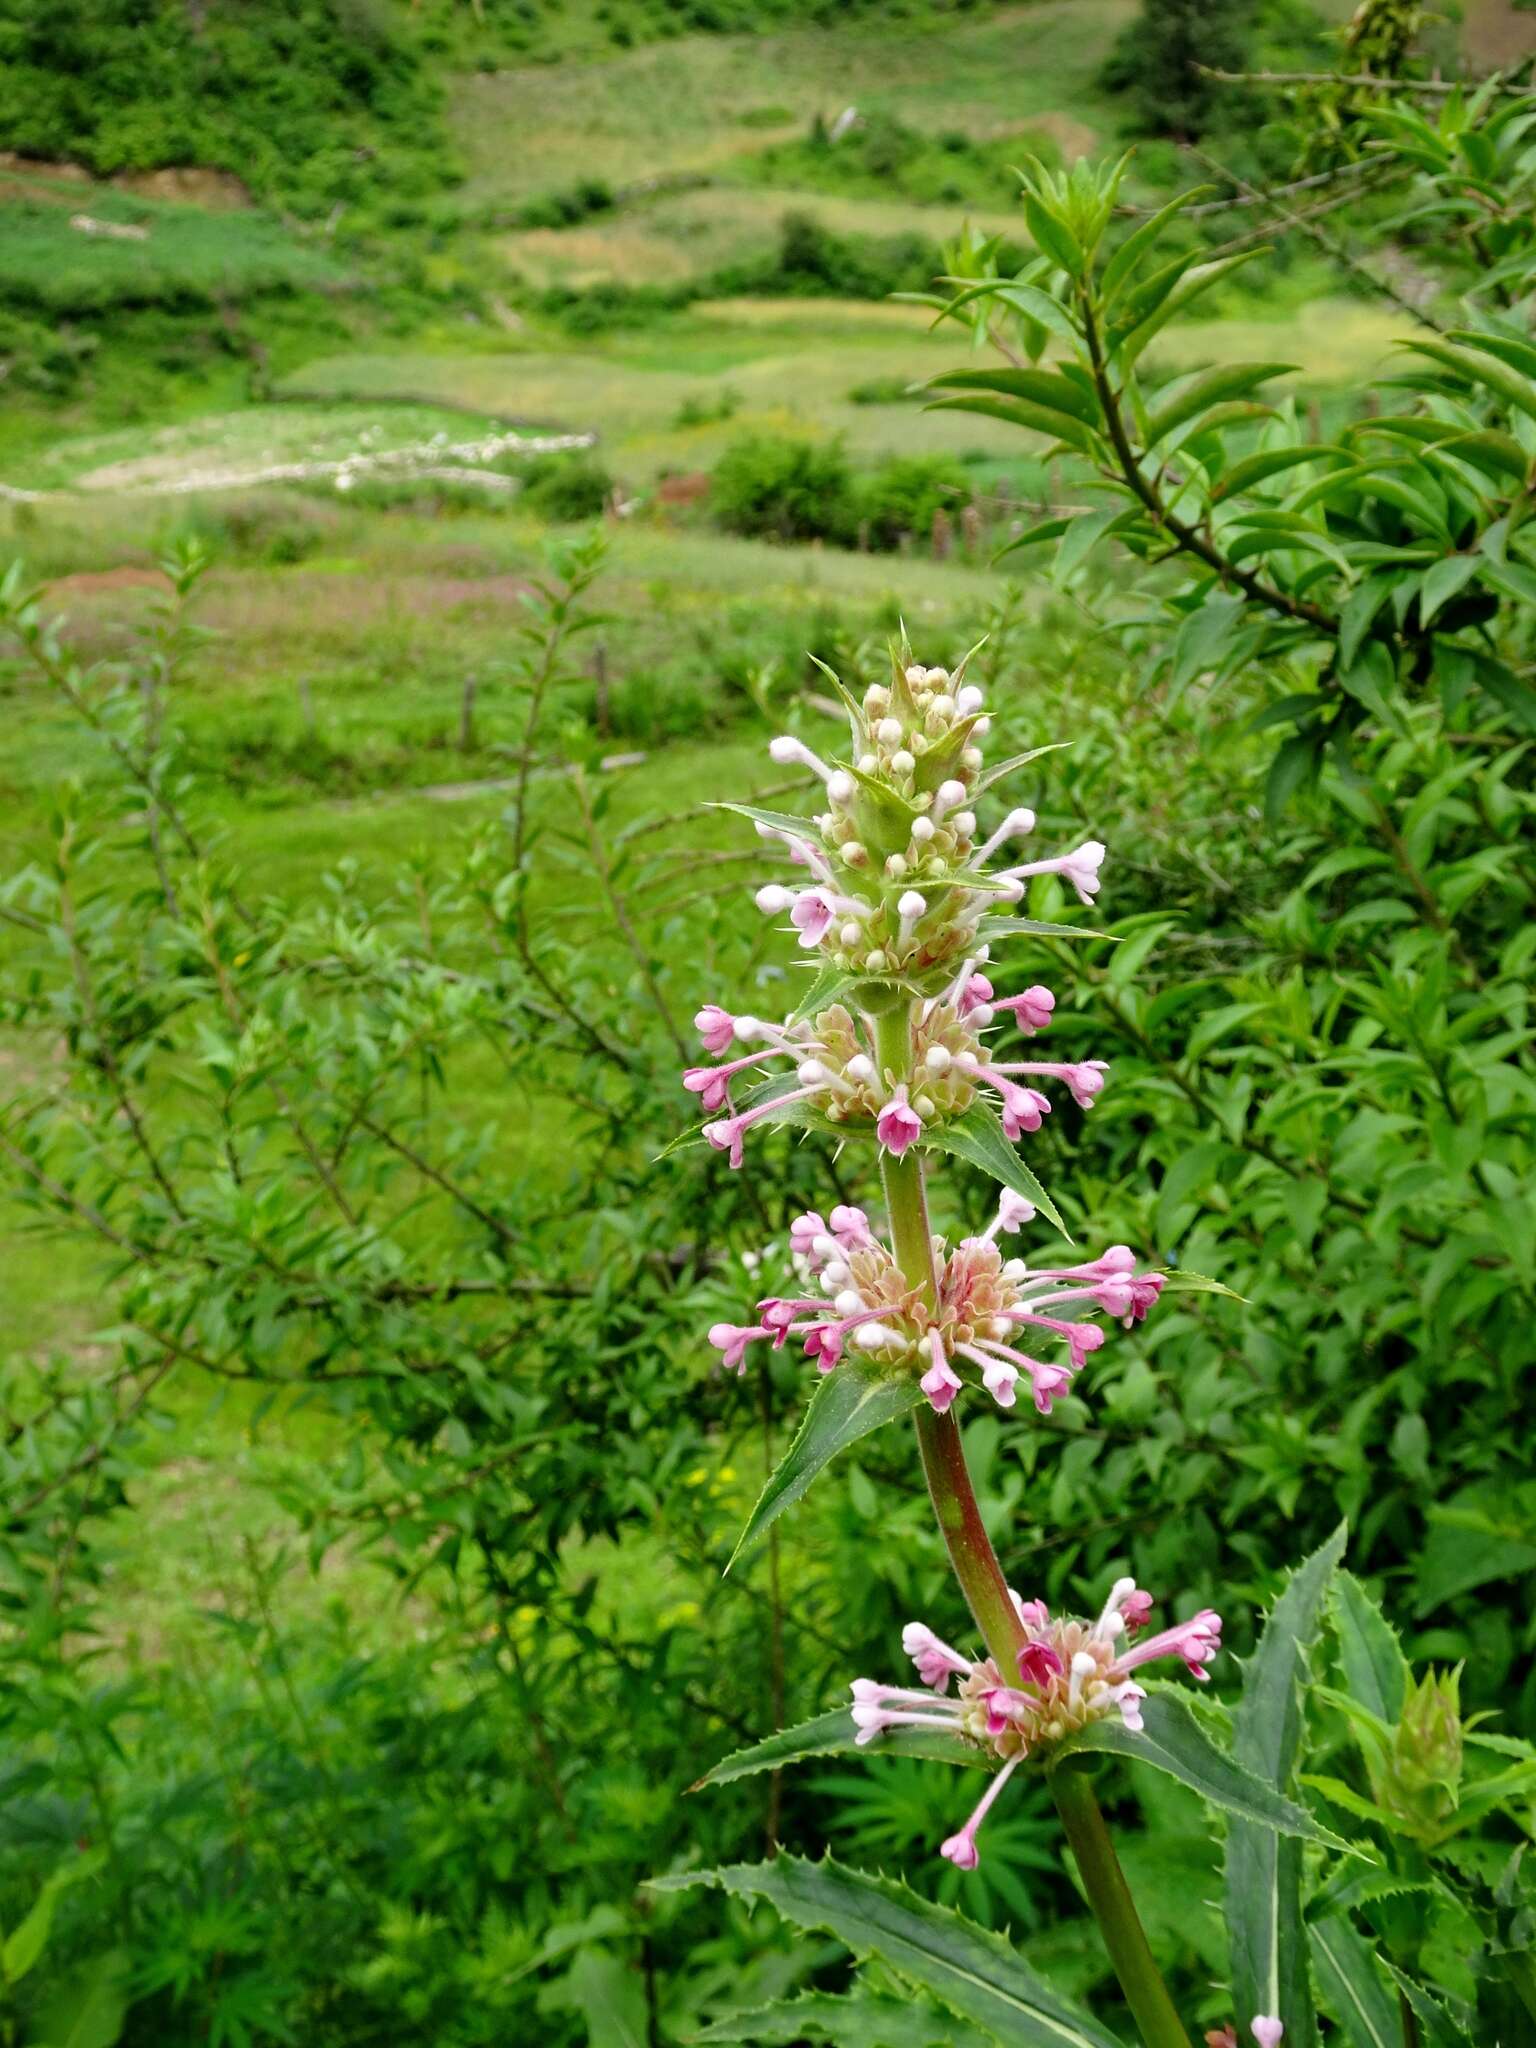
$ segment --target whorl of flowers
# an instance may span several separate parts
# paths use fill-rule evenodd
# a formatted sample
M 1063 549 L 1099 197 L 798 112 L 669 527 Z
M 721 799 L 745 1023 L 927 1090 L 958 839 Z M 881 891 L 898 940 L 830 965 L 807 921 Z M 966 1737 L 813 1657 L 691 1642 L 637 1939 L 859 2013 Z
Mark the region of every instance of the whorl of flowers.
M 749 1345 L 762 1338 L 780 1349 L 794 1336 L 823 1373 L 832 1371 L 849 1345 L 892 1368 L 912 1370 L 934 1410 L 944 1413 L 967 1380 L 979 1384 L 1005 1409 L 1015 1405 L 1019 1380 L 1025 1379 L 1037 1410 L 1046 1415 L 1105 1337 L 1100 1323 L 1080 1319 L 1097 1311 L 1133 1324 L 1158 1300 L 1163 1276 L 1137 1270 L 1129 1247 L 1114 1246 L 1092 1262 L 1032 1269 L 1020 1258 L 1005 1259 L 995 1240 L 1034 1219 L 1033 1204 L 1004 1189 L 994 1219 L 981 1236 L 964 1238 L 951 1251 L 942 1237 L 932 1241 L 936 1284 L 931 1308 L 922 1287 L 905 1276 L 861 1209 L 839 1205 L 826 1220 L 812 1211 L 791 1224 L 790 1244 L 798 1272 L 820 1286 L 820 1295 L 769 1296 L 760 1301 L 755 1325 L 715 1324 L 708 1335 L 728 1366 L 744 1371 Z M 1042 1361 L 1019 1344 L 1065 1346 L 1065 1356 Z
M 1221 1644 L 1221 1617 L 1209 1609 L 1150 1637 L 1141 1637 L 1154 1600 L 1128 1577 L 1116 1581 L 1096 1621 L 1052 1616 L 1042 1601 L 1026 1601 L 1009 1592 L 1026 1639 L 1017 1656 L 1018 1672 L 1005 1678 L 992 1658 L 968 1659 L 919 1622 L 906 1625 L 901 1645 L 916 1667 L 923 1689 L 884 1685 L 862 1677 L 852 1683 L 852 1717 L 863 1747 L 893 1728 L 937 1729 L 990 1750 L 1002 1763 L 966 1824 L 941 1844 L 941 1854 L 963 1870 L 977 1867 L 976 1833 L 1015 1768 L 1096 1721 L 1115 1714 L 1131 1730 L 1140 1732 L 1143 1690 L 1131 1674 L 1158 1658 L 1178 1657 L 1202 1683 Z

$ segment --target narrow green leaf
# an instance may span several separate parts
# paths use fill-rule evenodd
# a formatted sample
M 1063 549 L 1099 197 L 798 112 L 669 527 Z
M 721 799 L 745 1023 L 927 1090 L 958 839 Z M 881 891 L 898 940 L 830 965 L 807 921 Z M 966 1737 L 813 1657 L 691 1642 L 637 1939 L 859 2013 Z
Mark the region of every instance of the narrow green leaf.
M 28 1974 L 39 1960 L 47 1943 L 59 1894 L 67 1880 L 56 1877 L 43 1885 L 31 1907 L 0 1945 L 0 1973 L 7 1984 L 17 1983 Z
M 1309 1943 L 1322 2002 L 1356 2048 L 1402 2048 L 1402 2024 L 1396 2001 L 1378 1965 L 1374 1952 L 1343 1916 L 1334 1916 L 1308 1928 Z
M 1167 1270 L 1164 1274 L 1163 1292 L 1168 1294 L 1185 1293 L 1202 1293 L 1219 1295 L 1237 1301 L 1246 1303 L 1246 1299 L 1220 1282 L 1192 1270 L 1175 1268 Z
M 819 832 L 813 820 L 733 801 L 718 800 L 707 802 L 704 808 L 722 808 L 766 826 L 777 832 L 788 832 L 803 839 L 818 840 Z
M 1227 276 L 1268 251 L 1254 248 L 1190 269 L 1178 285 L 1160 305 L 1123 338 L 1120 347 L 1124 362 L 1133 364 L 1166 323 Z
M 1237 2013 L 1246 2019 L 1261 2013 L 1282 2019 L 1289 2041 L 1312 2041 L 1315 2031 L 1301 1903 L 1302 1852 L 1298 1837 L 1282 1837 L 1268 1827 L 1237 1820 L 1229 1826 L 1226 1855 L 1226 1913 L 1232 1986 Z M 1243 1695 L 1234 1724 L 1235 1759 L 1283 1794 L 1295 1771 L 1303 1727 L 1301 1689 L 1310 1650 L 1317 1638 L 1332 1577 L 1342 1557 L 1348 1529 L 1341 1523 L 1335 1534 L 1297 1569 L 1276 1601 L 1245 1673 Z
M 1074 419 L 1021 399 L 1006 399 L 977 394 L 933 401 L 924 410 L 959 410 L 998 419 L 1008 424 L 1057 440 L 1085 455 L 1093 456 L 1096 443 L 1090 430 Z
M 1415 340 L 1400 345 L 1441 364 L 1473 384 L 1492 393 L 1510 407 L 1536 420 L 1536 385 L 1503 364 L 1465 348 L 1438 341 Z
M 1331 1617 L 1347 1687 L 1352 1697 L 1384 1723 L 1394 1726 L 1401 1717 L 1410 1669 L 1395 1632 L 1359 1580 L 1341 1569 L 1335 1578 L 1330 1601 Z
M 1164 228 L 1183 208 L 1216 188 L 1198 187 L 1180 194 L 1132 232 L 1105 264 L 1100 280 L 1101 295 L 1106 308 L 1112 303 L 1146 254 L 1161 240 Z
M 785 1510 L 799 1500 L 831 1459 L 863 1436 L 911 1411 L 923 1398 L 914 1375 L 894 1375 L 857 1355 L 847 1355 L 818 1385 L 792 1443 L 765 1486 L 726 1566 L 727 1573 Z
M 1097 397 L 1057 371 L 1008 367 L 994 369 L 945 371 L 929 379 L 929 388 L 982 391 L 1021 399 L 1095 427 L 1102 417 Z
M 1536 732 L 1536 691 L 1501 661 L 1474 648 L 1458 649 L 1471 664 L 1477 683 L 1510 717 L 1515 723 L 1530 732 Z
M 1389 1977 L 1411 2009 L 1418 2023 L 1424 2048 L 1472 2048 L 1471 2035 L 1429 1991 L 1383 1957 L 1382 1963 Z
M 1420 621 L 1426 628 L 1442 607 L 1459 592 L 1477 571 L 1479 565 L 1476 557 L 1454 553 L 1434 563 L 1424 576 L 1420 588 Z
M 1113 1754 L 1151 1766 L 1178 1780 L 1210 1803 L 1252 1827 L 1293 1837 L 1343 1846 L 1312 1815 L 1216 1745 L 1185 1702 L 1173 1692 L 1156 1691 L 1142 1703 L 1143 1731 L 1132 1731 L 1116 1716 L 1093 1722 L 1054 1751 L 1052 1769 L 1070 1757 L 1087 1752 Z
M 1315 462 L 1349 462 L 1348 450 L 1330 444 L 1267 450 L 1242 458 L 1220 479 L 1212 495 L 1218 501 L 1249 491 L 1255 485 L 1292 468 Z
M 1315 780 L 1320 770 L 1322 754 L 1322 734 L 1315 726 L 1300 731 L 1282 743 L 1271 764 L 1265 791 L 1265 816 L 1269 823 L 1276 824 L 1291 799 L 1302 787 Z
M 995 2048 L 995 2035 L 971 2027 L 929 2000 L 914 1997 L 896 1998 L 861 1987 L 846 1995 L 810 1992 L 750 2011 L 730 2015 L 689 2036 L 693 2043 L 753 2043 L 762 2048 L 795 2048 L 808 2041 L 826 2041 L 834 2048 Z
M 876 1756 L 902 1756 L 994 1771 L 998 1764 L 994 1754 L 957 1734 L 948 1734 L 942 1729 L 896 1728 L 886 1731 L 873 1743 L 859 1748 L 850 1709 L 844 1705 L 788 1730 L 779 1731 L 756 1744 L 729 1755 L 687 1789 L 692 1793 L 711 1785 L 727 1783 L 808 1758 L 851 1752 Z
M 1070 276 L 1081 277 L 1085 264 L 1084 254 L 1066 222 L 1054 213 L 1033 193 L 1027 192 L 1023 196 L 1023 207 L 1028 228 L 1038 248 Z
M 1096 939 L 1119 943 L 1115 935 L 1084 926 L 1016 917 L 988 916 L 979 929 L 979 936 L 987 939 L 1026 936 L 1066 939 Z
M 993 1112 L 978 1101 L 963 1116 L 940 1125 L 926 1127 L 919 1143 L 926 1150 L 940 1150 L 967 1161 L 1028 1200 L 1071 1242 L 1071 1237 L 1056 1207 L 1033 1172 L 1020 1159 Z
M 1023 1960 L 1009 1939 L 922 1899 L 904 1884 L 841 1866 L 828 1859 L 816 1864 L 783 1854 L 772 1862 L 685 1873 L 651 1880 L 652 1889 L 675 1890 L 706 1883 L 739 1898 L 764 1899 L 796 1926 L 829 1931 L 861 1957 L 875 1956 L 904 1979 L 931 1994 L 959 2016 L 999 2035 L 1014 2048 L 1121 2048 L 1093 2019 L 1066 2001 Z
M 1275 362 L 1220 365 L 1198 373 L 1164 399 L 1148 418 L 1144 445 L 1151 451 L 1169 434 L 1209 406 L 1246 395 L 1265 382 L 1295 370 L 1297 365 Z
M 638 1969 L 632 1969 L 612 1950 L 587 1945 L 576 1951 L 566 1978 L 571 1999 L 587 2025 L 588 2048 L 646 2048 L 649 2032 L 646 2018 L 644 1984 Z
M 1395 579 L 1390 574 L 1377 574 L 1365 578 L 1350 595 L 1341 612 L 1338 645 L 1338 657 L 1341 668 L 1348 669 L 1354 666 L 1362 643 L 1376 616 L 1389 596 Z
M 127 2017 L 130 1957 L 122 1950 L 99 1953 L 66 1974 L 31 2025 L 30 2048 L 116 2048 Z

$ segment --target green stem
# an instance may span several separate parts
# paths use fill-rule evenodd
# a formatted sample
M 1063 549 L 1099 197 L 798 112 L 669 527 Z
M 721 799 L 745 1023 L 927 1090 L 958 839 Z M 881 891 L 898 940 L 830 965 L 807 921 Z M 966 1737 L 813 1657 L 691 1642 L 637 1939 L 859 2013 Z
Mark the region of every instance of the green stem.
M 1068 1765 L 1051 1778 L 1056 1802 L 1113 1967 L 1148 2048 L 1190 2048 L 1152 1954 L 1091 1785 L 1082 1768 Z M 1006 1682 L 1016 1671 L 1016 1655 L 1027 1639 L 984 1524 L 967 1469 L 957 1420 L 923 1405 L 916 1411 L 917 1434 L 930 1494 L 955 1574 L 990 1654 Z M 881 1151 L 881 1169 L 895 1259 L 931 1308 L 937 1289 L 922 1156 L 914 1150 L 900 1157 Z M 871 1019 L 878 1066 L 897 1080 L 910 1080 L 914 1006 L 903 1004 Z
M 1056 1769 L 1049 1781 L 1088 1899 L 1099 1925 L 1112 1965 L 1147 2048 L 1189 2048 L 1189 2042 L 1153 1957 L 1087 1772 L 1081 1765 L 1068 1764 Z

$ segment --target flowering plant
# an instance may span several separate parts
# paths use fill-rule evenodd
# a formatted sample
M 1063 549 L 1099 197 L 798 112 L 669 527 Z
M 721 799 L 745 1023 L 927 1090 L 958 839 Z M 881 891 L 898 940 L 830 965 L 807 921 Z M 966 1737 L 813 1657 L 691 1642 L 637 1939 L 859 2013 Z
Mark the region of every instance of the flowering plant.
M 1097 895 L 1107 848 L 1099 841 L 1023 862 L 1003 851 L 1036 829 L 1035 812 L 1016 806 L 985 830 L 979 811 L 1002 780 L 1052 750 L 1043 747 L 986 770 L 983 693 L 957 672 L 919 666 L 903 642 L 890 685 L 872 685 L 857 702 L 833 677 L 850 717 L 849 758 L 830 763 L 793 735 L 771 743 L 775 763 L 806 767 L 821 785 L 823 809 L 811 819 L 734 804 L 802 877 L 758 890 L 758 909 L 787 923 L 818 969 L 793 1013 L 776 1023 L 706 1002 L 694 1021 L 709 1060 L 682 1076 L 708 1115 L 695 1134 L 742 1169 L 752 1132 L 782 1123 L 873 1148 L 884 1188 L 884 1228 L 849 1202 L 795 1217 L 788 1231 L 794 1290 L 760 1298 L 753 1322 L 717 1322 L 708 1333 L 725 1366 L 743 1372 L 750 1347 L 798 1341 L 817 1382 L 803 1425 L 754 1509 L 737 1554 L 756 1540 L 837 1453 L 876 1427 L 910 1412 L 939 1526 L 982 1649 L 971 1655 L 916 1621 L 902 1635 L 919 1686 L 853 1679 L 851 1705 L 729 1760 L 714 1779 L 833 1749 L 883 1747 L 983 1768 L 990 1780 L 970 1817 L 939 1849 L 959 1869 L 977 1866 L 979 1826 L 1016 1771 L 1046 1774 L 1127 2003 L 1152 2048 L 1188 2040 L 1138 1920 L 1084 1763 L 1095 1749 L 1139 1757 L 1191 1785 L 1262 1836 L 1325 1837 L 1305 1810 L 1217 1745 L 1177 1692 L 1147 1691 L 1138 1676 L 1158 1658 L 1178 1658 L 1202 1682 L 1221 1645 L 1221 1617 L 1208 1608 L 1147 1634 L 1154 1599 L 1128 1576 L 1117 1580 L 1094 1620 L 1058 1616 L 1008 1587 L 971 1486 L 959 1426 L 967 1399 L 1014 1409 L 1022 1382 L 1041 1415 L 1074 1386 L 1114 1320 L 1136 1324 L 1169 1288 L 1227 1292 L 1202 1276 L 1147 1268 L 1126 1245 L 1034 1263 L 1003 1248 L 1041 1218 L 1065 1238 L 1063 1219 L 1019 1149 L 1052 1110 L 1052 1085 L 1089 1110 L 1106 1084 L 1106 1063 L 1002 1057 L 995 1040 L 1004 1027 L 1028 1041 L 1051 1026 L 1056 999 L 1039 983 L 1005 995 L 993 981 L 992 950 L 1013 937 L 1078 937 L 1080 928 L 1016 915 L 1030 880 L 1059 876 L 1089 905 Z M 926 1171 L 945 1153 L 980 1167 L 1002 1185 L 986 1227 L 951 1244 L 930 1223 Z M 1277 1955 L 1264 1983 L 1244 1984 L 1242 2024 L 1260 2048 L 1275 2048 L 1285 2029 Z

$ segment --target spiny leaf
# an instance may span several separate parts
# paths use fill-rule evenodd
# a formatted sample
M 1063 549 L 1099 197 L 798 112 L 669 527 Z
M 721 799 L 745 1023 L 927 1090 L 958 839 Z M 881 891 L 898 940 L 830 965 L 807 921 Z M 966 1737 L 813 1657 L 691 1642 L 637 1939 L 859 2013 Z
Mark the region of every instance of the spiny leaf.
M 1379 1970 L 1374 1952 L 1344 1917 L 1337 1916 L 1311 1926 L 1307 1934 L 1322 2000 L 1356 2048 L 1402 2048 L 1402 2027 L 1394 1998 Z
M 688 1789 L 691 1793 L 710 1785 L 726 1783 L 807 1758 L 855 1751 L 857 1734 L 849 1708 L 844 1706 L 768 1737 L 723 1759 Z M 858 1752 L 875 1756 L 899 1756 L 992 1770 L 998 1766 L 995 1755 L 975 1743 L 937 1728 L 892 1728 Z
M 848 1356 L 820 1382 L 791 1445 L 764 1487 L 726 1568 L 727 1573 L 786 1509 L 799 1500 L 832 1457 L 873 1430 L 906 1414 L 923 1399 L 915 1375 L 896 1375 L 857 1356 Z
M 828 1858 L 817 1865 L 783 1854 L 773 1862 L 678 1874 L 650 1881 L 653 1888 L 667 1891 L 708 1883 L 736 1897 L 765 1899 L 797 1926 L 829 1930 L 860 1956 L 873 1956 L 964 2018 L 1003 2037 L 1014 2048 L 1121 2048 L 1092 2018 L 1067 2002 L 1024 1961 L 1010 1941 L 918 1896 L 906 1885 L 841 1866 Z
M 1283 2020 L 1288 2040 L 1310 2041 L 1315 2033 L 1301 1905 L 1301 1848 L 1299 1838 L 1280 1836 L 1270 1828 L 1236 1820 L 1228 1830 L 1226 1861 L 1226 1914 L 1234 1998 L 1240 2015 L 1270 2014 Z M 1297 1569 L 1276 1602 L 1245 1673 L 1243 1697 L 1235 1721 L 1234 1757 L 1282 1794 L 1294 1773 L 1302 1732 L 1301 1684 L 1310 1648 L 1317 1638 L 1329 1586 L 1344 1549 L 1348 1527 L 1341 1523 L 1335 1534 Z
M 1020 1159 L 994 1114 L 982 1104 L 974 1103 L 964 1114 L 941 1125 L 927 1126 L 919 1142 L 924 1150 L 940 1150 L 966 1160 L 1025 1198 L 1058 1229 L 1068 1242 L 1072 1241 L 1061 1216 L 1036 1176 Z
M 1116 1715 L 1094 1722 L 1059 1746 L 1054 1756 L 1061 1761 L 1088 1752 L 1113 1754 L 1154 1767 L 1196 1791 L 1207 1802 L 1253 1826 L 1289 1836 L 1343 1846 L 1304 1809 L 1238 1763 L 1232 1755 L 1218 1747 L 1177 1694 L 1158 1691 L 1142 1702 L 1143 1730 L 1134 1732 Z
M 836 2048 L 995 2048 L 995 2036 L 970 2027 L 927 1999 L 889 1996 L 861 1986 L 848 1995 L 811 1992 L 764 2007 L 727 2016 L 689 2037 L 695 2043 L 754 2043 L 763 2048 L 823 2039 Z
M 1347 1686 L 1351 1696 L 1385 1724 L 1395 1725 L 1401 1716 L 1410 1670 L 1395 1632 L 1359 1581 L 1342 1569 L 1335 1578 L 1329 1605 Z

